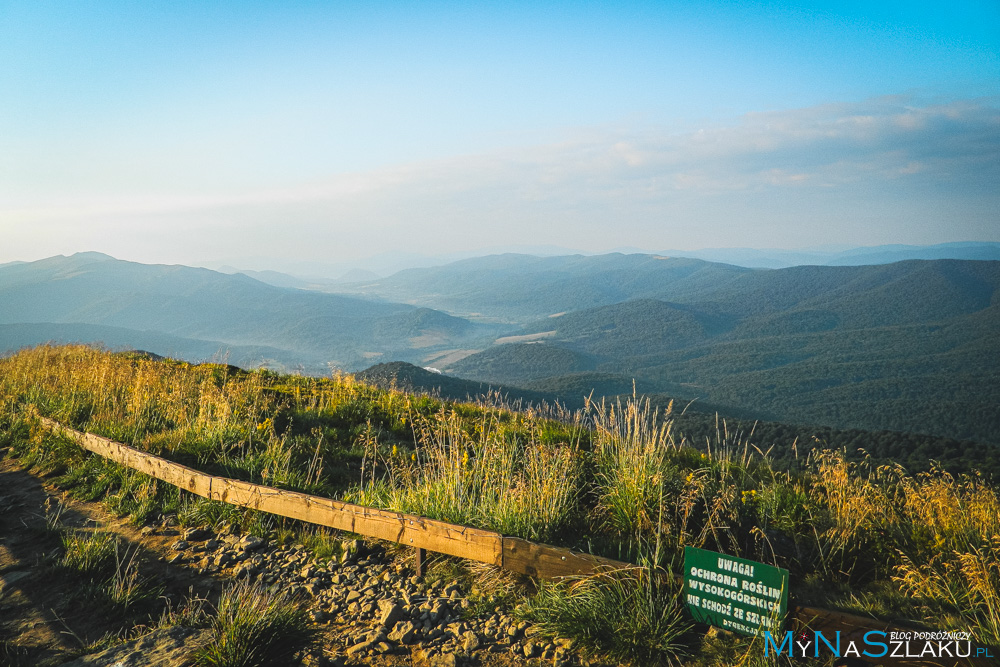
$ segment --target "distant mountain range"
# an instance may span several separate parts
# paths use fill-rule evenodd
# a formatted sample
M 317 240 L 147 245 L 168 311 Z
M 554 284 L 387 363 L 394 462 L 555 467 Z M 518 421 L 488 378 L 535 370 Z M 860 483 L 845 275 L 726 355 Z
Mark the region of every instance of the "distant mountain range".
M 674 300 L 725 284 L 754 270 L 694 259 L 635 254 L 615 254 L 608 255 L 543 257 L 509 254 L 465 260 L 439 267 L 405 270 L 383 280 L 341 287 L 340 292 L 441 309 L 459 316 L 482 320 L 521 324 L 537 319 L 576 310 L 614 304 L 637 298 L 669 298 Z
M 186 267 L 136 264 L 93 253 L 0 266 L 0 351 L 46 341 L 96 341 L 194 360 L 214 358 L 236 364 L 325 373 L 330 365 L 354 371 L 385 361 L 407 361 L 419 368 L 383 366 L 372 372 L 372 380 L 406 370 L 416 386 L 434 385 L 450 396 L 498 386 L 524 400 L 560 399 L 576 405 L 584 397 L 639 392 L 699 401 L 735 415 L 839 427 L 918 432 L 1000 443 L 1000 261 L 935 259 L 855 266 L 799 266 L 776 269 L 756 269 L 696 259 L 637 254 L 556 256 L 500 255 L 460 261 L 446 266 L 406 270 L 387 278 L 336 287 L 340 294 L 269 284 L 247 276 Z M 423 366 L 444 370 L 444 376 L 418 369 Z
M 862 428 L 920 432 L 1000 442 L 1000 295 L 1000 261 L 918 260 L 867 266 L 808 266 L 759 270 L 692 259 L 645 255 L 614 255 L 541 258 L 517 255 L 503 255 L 427 269 L 412 269 L 358 288 L 355 292 L 439 309 L 470 318 L 516 324 L 520 327 L 479 353 L 437 361 L 434 366 L 459 377 L 563 395 L 587 393 L 588 388 L 627 388 L 635 379 L 642 391 L 696 399 L 770 419 Z
M 230 363 L 248 366 L 264 365 L 322 373 L 332 366 L 355 369 L 383 359 L 418 360 L 430 351 L 466 345 L 473 347 L 488 343 L 505 330 L 423 308 L 269 285 L 247 277 L 182 266 L 146 265 L 117 260 L 96 252 L 0 266 L 0 350 L 45 341 L 100 341 L 110 346 L 127 345 L 188 359 L 227 356 Z
M 905 245 L 886 245 L 841 249 L 807 249 L 801 250 L 730 248 L 706 249 L 695 251 L 665 251 L 661 254 L 702 259 L 708 261 L 720 262 L 755 268 L 785 268 L 802 265 L 852 266 L 884 264 L 915 259 L 963 259 L 993 261 L 1000 260 L 1000 243 L 976 242 L 960 242 L 925 246 Z
M 1000 243 L 982 242 L 958 242 L 923 246 L 897 244 L 863 247 L 821 247 L 798 249 L 708 248 L 697 250 L 654 250 L 630 247 L 598 252 L 548 245 L 513 245 L 438 255 L 427 255 L 404 252 L 384 252 L 365 258 L 340 262 L 292 261 L 263 257 L 232 258 L 202 265 L 207 268 L 226 273 L 245 273 L 264 282 L 276 281 L 277 285 L 319 289 L 325 289 L 340 283 L 378 280 L 406 269 L 438 267 L 463 260 L 503 254 L 517 254 L 545 257 L 576 255 L 591 256 L 611 253 L 630 254 L 651 254 L 698 259 L 753 268 L 783 268 L 801 265 L 868 265 L 918 259 L 953 259 L 1000 260 Z

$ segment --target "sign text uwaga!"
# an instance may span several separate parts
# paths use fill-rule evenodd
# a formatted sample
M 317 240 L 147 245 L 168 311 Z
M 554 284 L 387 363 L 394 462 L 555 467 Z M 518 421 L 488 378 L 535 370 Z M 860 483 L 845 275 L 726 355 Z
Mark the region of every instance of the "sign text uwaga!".
M 743 559 L 686 546 L 684 564 L 685 603 L 697 621 L 750 636 L 763 636 L 765 631 L 780 632 L 786 614 L 788 601 L 789 575 L 787 570 Z

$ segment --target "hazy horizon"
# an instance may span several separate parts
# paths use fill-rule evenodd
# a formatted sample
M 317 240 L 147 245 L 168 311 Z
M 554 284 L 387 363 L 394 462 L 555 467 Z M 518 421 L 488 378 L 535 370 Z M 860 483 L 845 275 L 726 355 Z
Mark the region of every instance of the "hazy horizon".
M 729 3 L 701 1 L 595 4 L 545 3 L 387 5 L 288 3 L 275 7 L 257 3 L 107 3 L 99 10 L 64 2 L 7 6 L 0 11 L 0 78 L 7 104 L 0 106 L 0 263 L 92 250 L 144 263 L 225 264 L 256 270 L 300 264 L 354 266 L 379 255 L 470 256 L 492 248 L 550 246 L 597 254 L 624 247 L 652 252 L 722 248 L 811 249 L 832 244 L 863 246 L 1000 240 L 1000 6 L 989 2 L 956 2 L 943 13 L 938 7 L 897 3 Z
M 715 247 L 690 250 L 619 247 L 596 251 L 587 251 L 559 246 L 531 246 L 519 245 L 484 247 L 473 250 L 439 254 L 424 254 L 401 252 L 384 252 L 366 257 L 338 262 L 306 261 L 285 261 L 268 256 L 219 258 L 200 262 L 143 262 L 131 257 L 115 256 L 95 248 L 34 258 L 10 260 L 14 262 L 31 262 L 77 254 L 96 253 L 124 261 L 151 264 L 189 266 L 227 273 L 248 272 L 252 274 L 274 272 L 305 280 L 328 281 L 342 279 L 366 280 L 370 276 L 387 277 L 405 269 L 438 267 L 468 259 L 507 254 L 531 255 L 536 257 L 593 256 L 616 254 L 640 254 L 682 257 L 755 268 L 781 268 L 804 264 L 839 265 L 879 264 L 916 258 L 931 259 L 996 259 L 1000 254 L 1000 242 L 959 241 L 934 245 L 885 244 L 874 246 L 854 246 L 847 244 L 831 244 L 798 248 Z M 970 248 L 976 249 L 971 255 L 961 250 Z M 934 251 L 929 254 L 920 251 Z

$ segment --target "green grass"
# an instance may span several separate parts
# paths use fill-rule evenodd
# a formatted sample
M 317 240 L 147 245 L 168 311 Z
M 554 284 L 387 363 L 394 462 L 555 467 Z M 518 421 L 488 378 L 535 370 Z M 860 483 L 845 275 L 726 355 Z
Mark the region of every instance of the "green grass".
M 290 527 L 280 527 L 276 530 L 274 535 L 276 543 L 281 544 L 291 543 L 300 544 L 311 552 L 315 558 L 326 561 L 339 559 L 345 552 L 350 551 L 353 541 L 349 539 L 341 532 L 318 526 L 301 526 L 289 521 Z
M 457 410 L 445 411 L 431 419 L 419 418 L 414 426 L 415 449 L 409 454 L 396 448 L 385 451 L 374 437 L 366 436 L 372 469 L 386 469 L 385 476 L 365 479 L 344 497 L 354 502 L 381 507 L 461 524 L 474 525 L 538 541 L 552 541 L 575 525 L 579 518 L 578 497 L 581 493 L 581 473 L 578 441 L 545 442 L 536 425 L 499 408 L 484 407 L 470 419 Z M 563 429 L 563 434 L 572 437 L 572 431 Z
M 122 539 L 114 533 L 106 531 L 89 532 L 66 530 L 62 536 L 63 554 L 57 565 L 76 581 L 71 596 L 78 596 L 105 607 L 109 611 L 121 616 L 130 609 L 156 599 L 163 588 L 140 574 L 138 549 L 125 546 Z
M 723 421 L 696 447 L 679 432 L 669 410 L 658 412 L 642 398 L 589 407 L 577 414 L 515 410 L 503 405 L 444 402 L 366 386 L 347 377 L 317 379 L 136 359 L 80 347 L 33 349 L 0 361 L 0 442 L 22 461 L 84 498 L 105 500 L 112 509 L 139 522 L 160 514 L 175 515 L 183 525 L 230 523 L 263 536 L 306 544 L 324 558 L 340 554 L 339 537 L 268 515 L 196 498 L 82 452 L 77 446 L 47 432 L 32 415 L 40 412 L 204 470 L 498 531 L 508 535 L 580 548 L 647 567 L 675 569 L 685 545 L 700 547 L 787 568 L 791 571 L 793 602 L 921 620 L 938 629 L 970 629 L 983 641 L 1000 645 L 1000 528 L 1000 499 L 995 488 L 976 475 L 953 476 L 941 470 L 911 475 L 899 466 L 849 460 L 844 451 L 816 451 L 788 471 L 754 445 L 753 434 L 729 430 Z M 594 639 L 593 648 L 632 660 L 654 660 L 668 604 L 659 596 L 656 608 L 638 604 L 639 582 L 600 579 L 575 587 L 543 588 L 534 610 L 538 620 L 584 631 L 590 622 L 584 614 L 620 607 L 598 634 L 620 638 L 615 646 Z M 682 633 L 664 645 L 682 644 L 698 660 L 697 643 Z
M 294 656 L 312 645 L 316 640 L 316 630 L 309 625 L 306 609 L 282 593 L 242 583 L 228 588 L 221 597 L 215 618 L 211 626 L 212 634 L 210 641 L 195 653 L 194 662 L 197 667 L 264 667 L 288 665 Z
M 62 543 L 64 552 L 59 565 L 84 575 L 102 575 L 108 573 L 113 567 L 119 546 L 119 538 L 113 532 L 94 531 L 96 532 L 67 532 L 63 534 Z
M 637 568 L 628 571 L 585 578 L 566 583 L 544 585 L 526 606 L 521 608 L 520 615 L 538 626 L 546 636 L 573 638 L 577 647 L 592 655 L 608 656 L 617 661 L 636 666 L 679 665 L 690 651 L 688 644 L 692 624 L 686 620 L 680 598 L 681 590 L 671 577 L 654 570 L 654 577 L 647 568 Z

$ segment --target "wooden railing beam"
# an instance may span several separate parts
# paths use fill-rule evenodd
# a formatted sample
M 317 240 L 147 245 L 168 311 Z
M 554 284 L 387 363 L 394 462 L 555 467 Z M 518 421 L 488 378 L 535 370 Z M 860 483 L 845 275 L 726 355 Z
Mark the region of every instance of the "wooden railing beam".
M 631 564 L 502 535 L 498 533 L 407 514 L 376 509 L 227 478 L 212 476 L 105 438 L 66 427 L 51 419 L 39 417 L 47 427 L 70 438 L 89 451 L 199 496 L 378 539 L 400 543 L 415 548 L 415 570 L 422 576 L 426 550 L 491 564 L 515 572 L 543 579 L 557 579 L 592 575 L 636 566 Z M 798 627 L 861 636 L 867 631 L 916 632 L 920 629 L 839 612 L 815 608 L 791 607 L 789 620 Z M 944 661 L 938 660 L 903 659 L 891 663 L 903 667 L 940 667 L 944 665 L 994 665 L 996 658 L 986 659 L 965 658 Z

